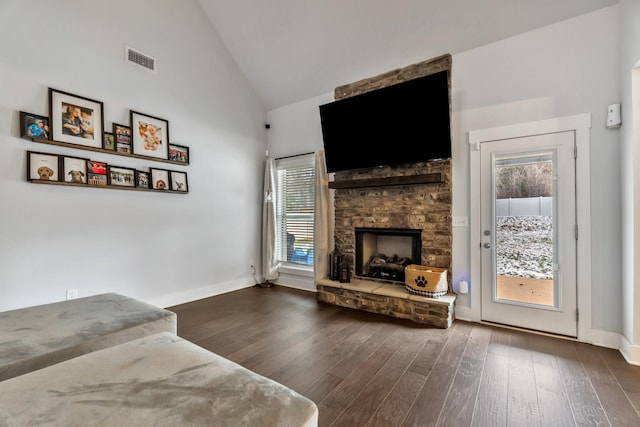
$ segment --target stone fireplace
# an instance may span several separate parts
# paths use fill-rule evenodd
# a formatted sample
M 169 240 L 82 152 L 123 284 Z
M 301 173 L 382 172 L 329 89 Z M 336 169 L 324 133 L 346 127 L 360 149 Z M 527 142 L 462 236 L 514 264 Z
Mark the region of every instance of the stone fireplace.
M 336 172 L 328 186 L 334 190 L 335 223 L 334 230 L 335 247 L 350 266 L 352 283 L 340 283 L 322 279 L 317 282 L 317 297 L 319 301 L 365 310 L 446 328 L 452 324 L 455 298 L 451 286 L 452 232 L 452 206 L 451 159 Z M 448 269 L 449 296 L 432 299 L 407 293 L 404 287 L 404 273 L 392 277 L 388 270 L 375 277 L 371 267 L 372 256 L 382 254 L 396 261 L 407 262 L 400 258 L 409 258 L 410 263 Z M 335 90 L 336 100 L 451 68 L 451 56 L 445 56 L 396 70 L 368 79 L 340 87 Z
M 334 237 L 336 249 L 343 255 L 352 267 L 352 276 L 358 276 L 356 249 L 356 231 L 361 228 L 380 235 L 392 235 L 399 230 L 412 230 L 420 235 L 420 239 L 417 243 L 420 247 L 419 258 L 411 260 L 416 264 L 451 269 L 452 224 L 451 211 L 451 175 L 450 160 L 438 161 L 414 164 L 403 167 L 383 167 L 364 170 L 335 172 L 335 180 L 355 183 L 359 180 L 385 177 L 425 175 L 434 175 L 438 177 L 438 182 L 421 184 L 380 186 L 368 188 L 352 188 L 336 189 L 334 195 L 335 217 Z

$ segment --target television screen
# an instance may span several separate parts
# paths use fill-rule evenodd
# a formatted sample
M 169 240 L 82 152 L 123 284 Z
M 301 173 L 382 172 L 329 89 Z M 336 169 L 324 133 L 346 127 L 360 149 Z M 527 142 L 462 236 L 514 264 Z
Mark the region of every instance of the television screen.
M 327 172 L 381 166 L 394 166 L 402 164 L 440 159 L 447 159 L 451 157 L 450 107 L 449 100 L 448 71 L 440 72 L 319 106 Z

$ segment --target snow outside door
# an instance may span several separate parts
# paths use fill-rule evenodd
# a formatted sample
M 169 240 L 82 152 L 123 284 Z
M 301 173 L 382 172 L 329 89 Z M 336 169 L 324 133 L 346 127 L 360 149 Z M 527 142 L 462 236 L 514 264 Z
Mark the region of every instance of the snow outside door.
M 575 168 L 575 133 L 568 131 L 482 143 L 480 149 L 481 197 L 481 319 L 486 321 L 573 337 L 577 336 L 576 255 Z

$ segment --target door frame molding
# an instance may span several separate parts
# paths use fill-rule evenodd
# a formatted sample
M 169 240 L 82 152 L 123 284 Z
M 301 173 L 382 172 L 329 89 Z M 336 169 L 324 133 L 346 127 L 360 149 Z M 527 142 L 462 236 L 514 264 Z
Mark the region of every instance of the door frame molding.
M 469 218 L 470 274 L 470 283 L 478 286 L 470 286 L 470 313 L 472 321 L 481 322 L 481 255 L 480 251 L 481 237 L 480 210 L 480 143 L 570 131 L 574 132 L 578 156 L 576 160 L 576 207 L 579 236 L 577 243 L 577 306 L 580 314 L 578 323 L 577 340 L 590 343 L 593 339 L 591 329 L 591 266 L 590 175 L 590 157 L 589 153 L 590 139 L 591 113 L 577 115 L 477 130 L 469 131 L 470 157 L 470 214 Z

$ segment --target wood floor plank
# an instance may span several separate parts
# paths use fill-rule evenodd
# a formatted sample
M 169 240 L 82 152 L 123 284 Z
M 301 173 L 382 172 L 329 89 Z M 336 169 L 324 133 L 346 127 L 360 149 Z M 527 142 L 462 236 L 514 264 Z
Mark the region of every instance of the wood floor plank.
M 590 345 L 578 343 L 575 347 L 579 358 L 592 384 L 606 415 L 612 426 L 631 426 L 635 425 L 640 426 L 640 417 L 629 400 L 626 397 L 624 391 L 617 380 L 613 375 L 604 361 L 600 356 L 600 352 Z
M 593 387 L 588 375 L 579 359 L 573 342 L 558 340 L 553 346 L 551 350 L 556 356 L 559 372 L 565 388 L 567 396 L 571 406 L 575 421 L 577 425 L 610 425 L 602 407 L 596 391 Z
M 532 355 L 528 343 L 529 334 L 514 331 L 510 333 L 509 362 L 509 381 L 507 393 L 508 408 L 507 421 L 507 425 L 528 426 L 540 426 L 540 413 L 537 399 L 535 377 L 534 372 Z
M 339 372 L 341 375 L 334 375 L 329 372 L 332 368 L 340 365 L 344 359 L 345 360 L 350 357 L 354 358 L 355 351 L 363 345 L 368 342 L 374 343 L 384 337 L 386 333 L 381 331 L 382 325 L 378 323 L 368 323 L 342 342 L 305 370 L 299 372 L 291 378 L 285 381 L 287 385 L 295 390 L 299 390 L 304 393 L 309 389 L 314 387 L 315 381 L 322 381 L 323 376 L 334 376 L 343 379 L 347 376 L 344 372 Z M 365 355 L 362 351 L 358 354 Z M 351 367 L 355 366 L 352 362 Z
M 350 343 L 352 338 L 365 324 L 354 322 L 339 325 L 343 327 L 335 333 L 325 339 L 314 339 L 314 342 L 300 349 L 294 358 L 289 358 L 290 362 L 273 372 L 269 376 L 279 382 L 287 382 L 299 375 L 304 374 L 307 379 L 309 378 L 309 370 L 313 368 L 316 364 L 321 363 L 326 359 L 328 353 L 338 348 L 345 342 Z
M 330 426 L 350 404 L 356 400 L 363 389 L 381 368 L 398 350 L 397 340 L 393 339 L 389 339 L 398 332 L 387 328 L 383 328 L 387 333 L 386 338 L 372 349 L 370 355 L 360 362 L 331 393 L 318 403 L 319 413 L 319 426 Z
M 640 367 L 629 365 L 618 351 L 499 327 L 456 320 L 449 329 L 430 328 L 381 315 L 319 303 L 310 292 L 275 286 L 270 288 L 253 287 L 168 308 L 178 314 L 178 334 L 259 373 L 263 373 L 313 400 L 319 407 L 320 425 L 371 427 L 451 425 L 457 427 L 476 426 L 481 427 L 535 425 L 545 427 L 595 425 L 640 425 Z
M 507 395 L 509 381 L 509 356 L 500 351 L 496 352 L 488 351 L 479 385 L 474 412 L 470 425 L 477 427 L 491 426 L 500 427 L 507 427 L 508 404 Z
M 399 329 L 399 332 L 390 338 L 385 345 L 402 350 L 396 351 L 393 355 L 362 390 L 357 399 L 349 405 L 341 415 L 332 425 L 336 427 L 349 427 L 366 423 L 385 399 L 411 363 L 425 343 L 422 337 L 424 335 L 420 329 L 410 329 Z
M 373 416 L 366 425 L 368 427 L 397 427 L 402 425 L 415 399 L 427 380 L 426 376 L 407 370 L 400 378 L 393 387 L 386 398 L 375 412 Z
M 403 425 L 424 427 L 436 424 L 460 361 L 469 336 L 473 326 L 463 322 L 457 324 L 455 329 L 449 334 L 449 338 L 429 375 L 427 381 L 415 399 L 413 404 L 408 413 Z
M 545 336 L 531 334 L 530 337 L 530 348 L 532 352 L 536 385 L 536 390 L 540 412 L 540 421 L 542 426 L 551 425 L 557 425 L 558 427 L 571 426 L 575 425 L 575 422 L 567 394 L 562 381 L 556 360 L 556 357 L 550 354 L 550 346 L 554 345 L 557 339 Z
M 638 414 L 640 414 L 640 366 L 636 366 L 629 364 L 619 352 L 612 349 L 598 347 L 597 351 L 612 373 L 620 385 L 626 396 Z
M 472 419 L 481 376 L 489 345 L 491 334 L 490 328 L 479 325 L 472 328 L 460 363 L 438 419 L 437 426 L 465 426 L 470 425 Z

